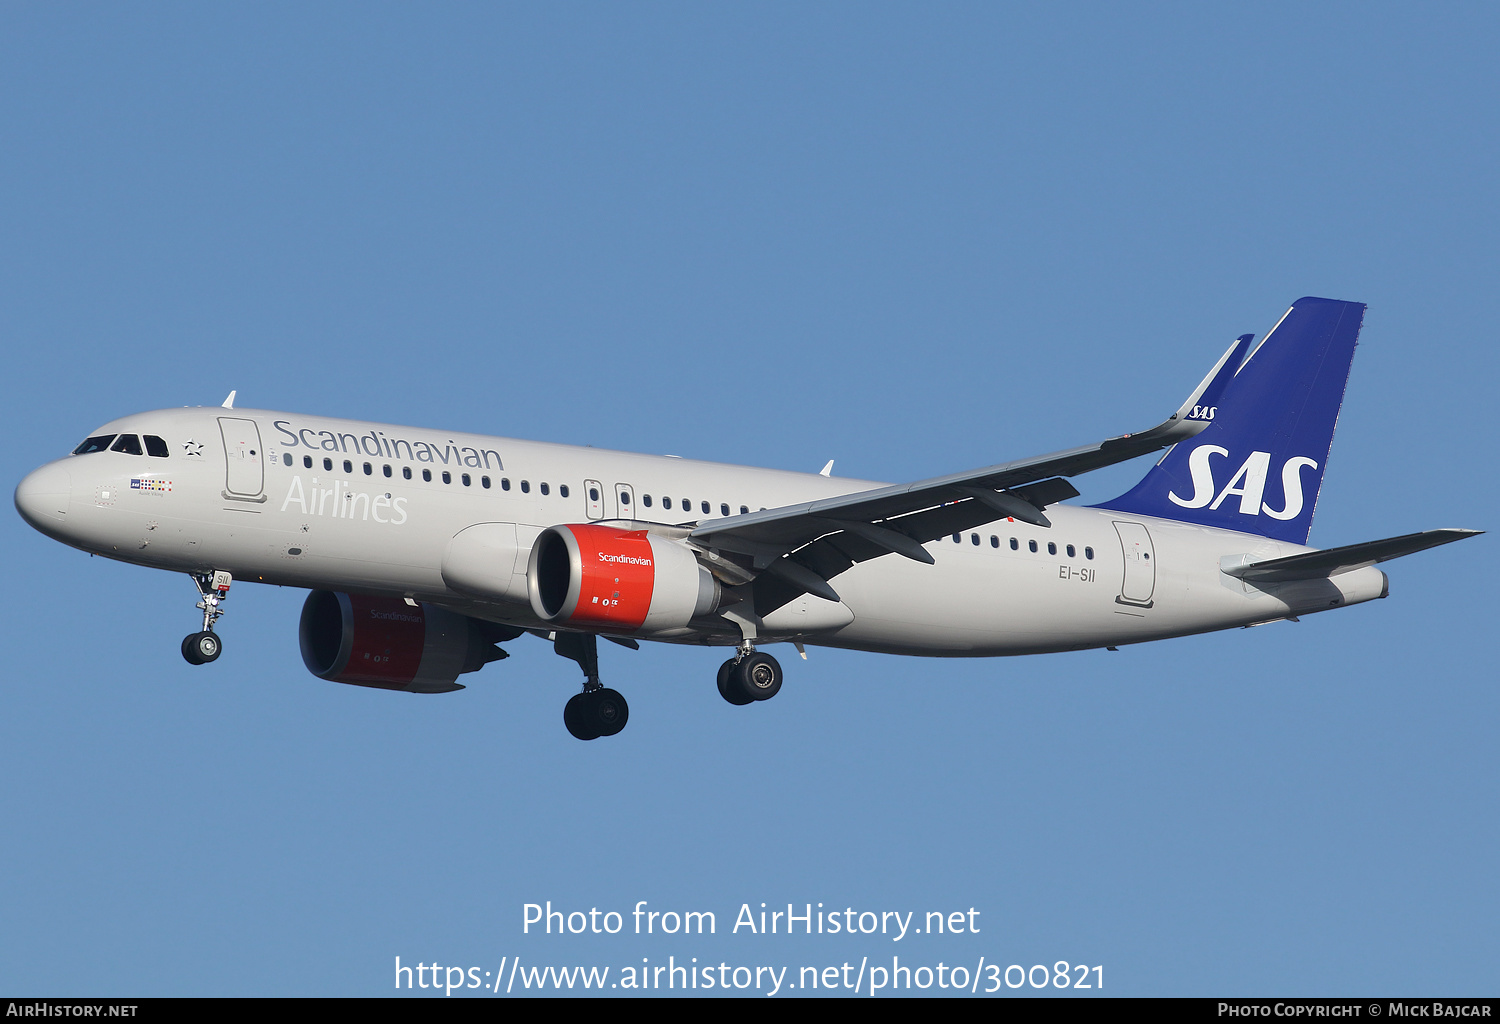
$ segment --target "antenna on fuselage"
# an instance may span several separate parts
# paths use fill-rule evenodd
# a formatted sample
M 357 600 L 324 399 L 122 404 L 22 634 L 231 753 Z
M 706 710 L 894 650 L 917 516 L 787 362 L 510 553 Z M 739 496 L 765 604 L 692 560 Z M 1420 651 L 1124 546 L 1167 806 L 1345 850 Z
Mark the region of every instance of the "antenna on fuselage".
M 820 472 L 820 475 L 827 477 L 831 476 L 831 471 L 834 464 L 834 460 L 830 459 Z
M 228 409 L 233 409 L 235 398 L 237 394 L 237 390 L 231 390 L 222 404 L 222 407 Z

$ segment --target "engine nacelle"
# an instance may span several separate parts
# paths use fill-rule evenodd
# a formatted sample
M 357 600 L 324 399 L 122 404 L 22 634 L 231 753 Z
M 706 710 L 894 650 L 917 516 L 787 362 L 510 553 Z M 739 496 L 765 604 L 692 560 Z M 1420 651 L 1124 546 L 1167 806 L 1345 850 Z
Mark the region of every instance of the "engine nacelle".
M 695 617 L 715 610 L 721 597 L 721 586 L 685 544 L 650 533 L 595 525 L 569 524 L 549 528 L 540 534 L 531 549 L 527 578 L 532 611 L 544 621 L 612 632 L 650 634 L 682 629 Z
M 460 674 L 476 671 L 488 663 L 508 656 L 493 643 L 519 635 L 521 630 L 479 621 L 422 602 L 414 607 L 398 599 L 313 590 L 305 601 L 299 628 L 300 647 L 305 666 L 317 677 L 337 682 L 422 693 L 445 692 L 465 688 L 455 681 Z

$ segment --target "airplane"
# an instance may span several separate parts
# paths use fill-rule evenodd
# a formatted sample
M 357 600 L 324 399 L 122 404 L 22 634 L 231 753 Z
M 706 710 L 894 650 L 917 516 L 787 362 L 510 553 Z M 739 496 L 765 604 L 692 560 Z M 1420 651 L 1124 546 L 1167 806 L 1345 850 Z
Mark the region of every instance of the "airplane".
M 740 707 L 775 697 L 785 678 L 769 644 L 815 645 L 908 655 L 955 657 L 1017 655 L 1105 648 L 1288 619 L 1388 596 L 1388 578 L 1375 564 L 1481 533 L 1471 529 L 1439 529 L 1319 551 L 1306 545 L 1365 305 L 1310 296 L 1294 303 L 1252 351 L 1253 334 L 1237 337 L 1180 407 L 1154 428 L 1062 451 L 899 485 L 800 473 L 234 407 L 235 391 L 220 406 L 161 410 L 118 418 L 96 429 L 66 457 L 44 465 L 20 481 L 13 500 L 23 518 L 43 534 L 92 554 L 190 575 L 199 593 L 203 629 L 184 637 L 180 653 L 192 665 L 214 662 L 223 649 L 216 625 L 235 579 L 309 589 L 298 626 L 302 658 L 313 675 L 336 682 L 419 693 L 459 691 L 458 678 L 508 655 L 499 645 L 531 632 L 580 665 L 585 681 L 564 707 L 564 726 L 582 741 L 618 734 L 629 718 L 627 700 L 599 679 L 598 637 L 638 650 L 641 639 L 732 650 L 716 676 L 720 696 Z M 1131 491 L 1094 506 L 1062 504 L 1080 494 L 1067 478 L 1167 449 Z

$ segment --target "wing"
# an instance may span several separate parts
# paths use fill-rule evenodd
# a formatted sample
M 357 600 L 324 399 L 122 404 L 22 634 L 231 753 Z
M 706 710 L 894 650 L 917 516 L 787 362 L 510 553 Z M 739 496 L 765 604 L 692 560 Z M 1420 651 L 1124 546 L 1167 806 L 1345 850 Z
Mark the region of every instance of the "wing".
M 1080 493 L 1064 479 L 1166 448 L 1207 428 L 1220 395 L 1244 359 L 1253 335 L 1244 335 L 1233 343 L 1177 411 L 1156 427 L 1085 446 L 902 485 L 896 485 L 716 520 L 694 529 L 688 537 L 709 555 L 707 564 L 729 584 L 755 582 L 755 611 L 762 616 L 805 592 L 834 602 L 840 599 L 828 581 L 858 562 L 893 553 L 931 564 L 934 559 L 921 545 L 944 536 L 1008 517 L 1049 528 L 1044 508 Z

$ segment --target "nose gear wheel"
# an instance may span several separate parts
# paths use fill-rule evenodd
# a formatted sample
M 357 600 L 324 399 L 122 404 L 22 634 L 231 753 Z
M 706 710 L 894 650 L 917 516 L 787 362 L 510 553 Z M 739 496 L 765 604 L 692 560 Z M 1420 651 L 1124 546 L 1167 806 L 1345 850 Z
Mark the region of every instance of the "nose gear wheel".
M 181 649 L 183 657 L 191 664 L 198 665 L 209 663 L 217 659 L 222 651 L 222 645 L 217 635 L 211 632 L 201 632 L 187 635 L 182 642 Z

